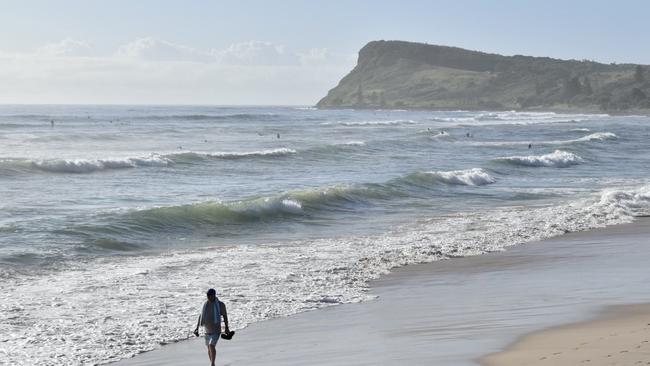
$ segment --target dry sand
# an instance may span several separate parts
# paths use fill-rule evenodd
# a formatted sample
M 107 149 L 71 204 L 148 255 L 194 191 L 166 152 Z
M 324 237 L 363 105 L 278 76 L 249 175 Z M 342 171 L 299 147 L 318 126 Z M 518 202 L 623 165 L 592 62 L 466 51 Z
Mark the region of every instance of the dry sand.
M 509 347 L 506 351 L 493 354 L 482 359 L 481 363 L 487 366 L 501 366 L 554 365 L 558 366 L 589 365 L 599 366 L 610 365 L 650 365 L 650 304 L 611 307 L 595 320 L 551 328 L 525 336 Z

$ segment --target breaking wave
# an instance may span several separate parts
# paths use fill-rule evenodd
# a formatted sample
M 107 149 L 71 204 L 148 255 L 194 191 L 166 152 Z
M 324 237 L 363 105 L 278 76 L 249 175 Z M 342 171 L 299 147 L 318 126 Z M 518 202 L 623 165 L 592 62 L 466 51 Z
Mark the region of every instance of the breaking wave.
M 418 123 L 413 120 L 387 120 L 385 121 L 380 120 L 376 121 L 353 121 L 349 122 L 347 121 L 331 122 L 325 122 L 320 125 L 337 125 L 353 127 L 356 126 L 387 126 L 410 125 Z
M 166 158 L 178 163 L 183 162 L 188 162 L 200 160 L 217 159 L 231 160 L 261 157 L 281 157 L 289 155 L 296 154 L 296 150 L 288 148 L 278 148 L 276 149 L 272 149 L 255 151 L 235 152 L 192 152 L 192 151 L 173 153 L 162 155 Z
M 570 152 L 559 150 L 557 150 L 552 153 L 543 155 L 517 156 L 505 157 L 494 159 L 498 162 L 502 162 L 514 165 L 533 167 L 554 167 L 563 168 L 583 163 L 584 161 L 581 157 Z
M 99 234 L 102 240 L 109 239 L 115 241 L 129 240 L 134 237 L 140 238 L 149 234 L 206 227 L 213 229 L 222 226 L 261 223 L 317 217 L 337 212 L 349 212 L 380 201 L 390 200 L 412 194 L 414 188 L 429 192 L 439 186 L 480 186 L 490 184 L 496 181 L 485 169 L 476 168 L 467 170 L 416 172 L 392 179 L 382 184 L 343 185 L 321 188 L 290 191 L 276 195 L 229 202 L 211 201 L 175 206 L 157 207 L 132 211 L 110 219 L 108 223 L 96 225 L 84 225 L 69 229 L 64 233 L 95 238 Z
M 137 158 L 94 159 L 43 159 L 39 160 L 21 159 L 0 159 L 0 171 L 18 173 L 32 170 L 54 173 L 67 173 L 80 174 L 106 170 L 135 168 L 136 167 L 165 167 L 173 164 L 173 161 L 163 156 L 153 154 L 149 157 Z
M 462 256 L 471 256 L 505 249 L 510 246 L 604 226 L 631 222 L 635 216 L 650 214 L 650 185 L 641 188 L 608 190 L 594 196 L 560 205 L 540 208 L 503 208 L 464 213 L 403 226 L 380 235 L 342 237 L 311 240 L 298 240 L 280 245 L 241 245 L 195 250 L 174 251 L 155 256 L 108 258 L 85 263 L 73 263 L 55 274 L 23 278 L 9 278 L 1 283 L 0 302 L 6 311 L 0 313 L 6 331 L 2 340 L 7 353 L 4 358 L 8 364 L 36 364 L 45 359 L 55 365 L 102 363 L 130 357 L 138 353 L 159 348 L 164 344 L 190 338 L 186 327 L 195 319 L 197 309 L 178 299 L 196 297 L 208 283 L 220 282 L 220 295 L 238 303 L 231 311 L 240 328 L 261 321 L 342 303 L 358 302 L 369 299 L 367 283 L 396 267 Z M 31 301 L 35 287 L 39 292 L 39 296 L 48 300 L 48 310 L 43 317 L 43 303 Z M 53 349 L 44 354 L 37 351 L 40 344 L 51 344 Z M 31 319 L 36 323 L 28 327 L 15 319 Z M 102 302 L 87 294 L 102 292 Z M 76 317 L 85 321 L 51 321 Z M 156 298 L 156 310 L 152 311 L 151 298 Z M 151 337 L 141 337 L 144 326 Z M 128 297 L 128 308 L 125 312 L 125 293 Z M 199 282 L 196 274 L 205 274 Z
M 528 112 L 504 111 L 502 112 L 485 112 L 474 115 L 470 115 L 465 112 L 461 112 L 454 116 L 444 117 L 435 117 L 431 119 L 432 121 L 457 123 L 464 124 L 475 124 L 518 125 L 525 125 L 549 123 L 556 123 L 579 122 L 604 118 L 610 116 L 606 114 L 560 114 L 552 112 Z
M 488 172 L 480 168 L 472 168 L 474 169 L 447 171 L 438 171 L 418 172 L 411 174 L 405 178 L 407 181 L 414 182 L 437 182 L 445 184 L 454 185 L 479 186 L 495 183 L 497 181 Z
M 464 140 L 455 142 L 467 145 L 480 146 L 492 146 L 496 147 L 501 146 L 515 146 L 532 144 L 533 145 L 567 145 L 575 143 L 594 142 L 603 142 L 609 140 L 615 140 L 619 138 L 616 134 L 609 132 L 597 132 L 579 138 L 566 140 L 552 140 L 530 141 L 468 141 Z
M 274 113 L 234 113 L 232 114 L 185 114 L 163 115 L 149 115 L 136 117 L 135 119 L 146 120 L 177 120 L 200 121 L 206 120 L 207 121 L 225 121 L 229 120 L 238 121 L 257 121 L 275 119 L 282 116 Z
M 601 141 L 617 139 L 619 137 L 615 134 L 610 132 L 596 132 L 598 133 L 593 133 L 577 139 L 568 141 L 572 142 L 596 141 Z

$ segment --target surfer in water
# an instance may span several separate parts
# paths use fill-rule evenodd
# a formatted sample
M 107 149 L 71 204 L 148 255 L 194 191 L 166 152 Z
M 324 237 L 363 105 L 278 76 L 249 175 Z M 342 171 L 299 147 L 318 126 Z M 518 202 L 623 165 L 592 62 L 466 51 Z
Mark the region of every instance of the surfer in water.
M 205 343 L 208 349 L 208 353 L 211 364 L 211 366 L 215 366 L 216 352 L 216 345 L 221 335 L 224 339 L 230 339 L 234 333 L 229 330 L 229 325 L 226 307 L 227 306 L 216 297 L 216 291 L 212 288 L 207 291 L 207 300 L 203 305 L 201 313 L 198 319 L 196 327 L 193 334 L 198 337 L 199 335 L 199 327 L 203 325 L 205 332 Z M 225 325 L 225 332 L 223 337 L 221 333 L 221 321 L 222 317 Z

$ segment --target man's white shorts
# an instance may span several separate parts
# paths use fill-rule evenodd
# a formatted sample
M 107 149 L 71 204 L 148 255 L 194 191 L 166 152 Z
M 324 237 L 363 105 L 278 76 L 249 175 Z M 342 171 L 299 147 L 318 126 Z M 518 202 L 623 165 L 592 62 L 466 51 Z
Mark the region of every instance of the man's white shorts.
M 218 333 L 214 333 L 212 334 L 205 334 L 205 342 L 206 346 L 212 345 L 216 345 L 220 337 L 220 334 Z

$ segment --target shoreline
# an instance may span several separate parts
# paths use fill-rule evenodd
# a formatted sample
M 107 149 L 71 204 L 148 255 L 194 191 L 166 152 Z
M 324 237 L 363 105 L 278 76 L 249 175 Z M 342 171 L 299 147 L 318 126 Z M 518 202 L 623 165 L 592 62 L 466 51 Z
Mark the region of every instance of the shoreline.
M 550 363 L 554 365 L 565 366 L 576 365 L 580 363 L 587 363 L 591 365 L 642 364 L 650 364 L 650 303 L 619 305 L 607 307 L 595 317 L 588 321 L 566 324 L 534 332 L 521 337 L 502 351 L 487 355 L 476 361 L 483 366 L 503 366 L 542 365 Z
M 650 109 L 614 110 L 602 110 L 598 108 L 582 108 L 560 107 L 545 107 L 523 108 L 519 109 L 507 108 L 498 109 L 494 108 L 469 108 L 465 107 L 451 108 L 406 107 L 385 107 L 378 106 L 374 107 L 370 106 L 321 106 L 313 105 L 312 107 L 318 110 L 350 110 L 348 109 L 363 111 L 389 111 L 402 110 L 412 112 L 456 112 L 460 111 L 469 112 L 477 112 L 481 111 L 490 112 L 506 112 L 511 111 L 527 113 L 528 112 L 539 113 L 550 112 L 560 114 L 576 114 L 599 115 L 605 114 L 611 116 L 637 116 L 646 117 L 650 116 Z
M 650 233 L 650 218 L 639 218 L 633 223 L 574 233 L 510 248 L 506 251 L 401 267 L 370 283 L 369 294 L 378 297 L 373 301 L 335 306 L 256 323 L 238 331 L 232 342 L 220 341 L 218 348 L 218 364 L 241 365 L 289 365 L 378 364 L 394 362 L 413 364 L 427 364 L 433 361 L 440 365 L 476 365 L 477 359 L 504 349 L 519 337 L 542 329 L 589 319 L 607 306 L 650 301 L 650 297 L 645 290 L 648 277 L 645 270 L 650 248 L 645 248 L 645 239 Z M 202 337 L 173 344 L 113 364 L 124 366 L 171 365 L 189 361 L 201 364 L 205 355 Z M 614 277 L 598 271 L 603 265 L 619 273 Z

